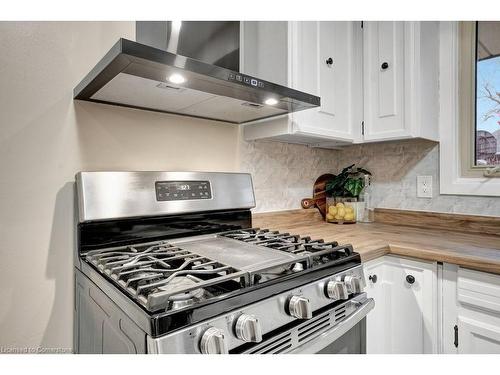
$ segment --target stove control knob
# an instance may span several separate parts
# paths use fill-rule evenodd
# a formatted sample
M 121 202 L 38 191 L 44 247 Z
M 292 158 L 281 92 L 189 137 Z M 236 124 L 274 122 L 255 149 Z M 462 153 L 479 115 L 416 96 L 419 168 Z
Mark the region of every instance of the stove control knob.
M 300 296 L 292 296 L 288 303 L 288 310 L 290 315 L 299 319 L 308 319 L 312 318 L 312 311 L 310 302 L 307 298 Z
M 246 342 L 255 342 L 257 343 L 262 341 L 262 332 L 259 320 L 255 316 L 243 314 L 237 319 L 235 327 L 235 331 L 237 338 Z
M 347 288 L 344 282 L 332 280 L 327 283 L 326 288 L 326 294 L 328 298 L 335 300 L 344 300 L 348 299 L 348 293 Z
M 227 354 L 228 350 L 225 341 L 224 335 L 222 331 L 214 327 L 209 327 L 204 333 L 201 339 L 200 345 L 200 349 L 203 354 Z
M 366 285 L 365 284 L 364 278 L 361 277 L 356 275 L 347 275 L 349 276 L 345 276 L 344 281 L 347 287 L 348 292 L 351 293 L 361 293 Z

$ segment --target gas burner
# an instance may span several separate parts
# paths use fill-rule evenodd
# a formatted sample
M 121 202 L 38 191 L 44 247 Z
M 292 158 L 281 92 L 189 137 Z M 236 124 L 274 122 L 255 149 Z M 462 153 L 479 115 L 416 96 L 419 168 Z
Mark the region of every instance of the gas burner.
M 179 276 L 175 277 L 167 284 L 158 288 L 158 290 L 170 293 L 179 291 L 180 290 L 189 290 L 189 291 L 171 295 L 169 299 L 170 304 L 169 307 L 172 311 L 178 309 L 188 306 L 193 305 L 196 301 L 200 301 L 210 296 L 203 288 L 195 289 L 190 289 L 191 287 L 195 287 L 204 280 L 191 275 L 186 276 Z
M 241 283 L 245 284 L 246 274 L 232 267 L 172 245 L 162 241 L 158 243 L 90 251 L 86 255 L 86 260 L 112 279 L 133 297 L 137 301 L 150 311 L 177 309 L 211 297 L 213 293 L 206 292 L 209 287 L 217 292 L 217 284 L 224 284 L 224 289 L 220 293 L 225 292 L 228 286 L 238 290 Z M 237 282 L 238 277 L 242 280 Z
M 271 231 L 267 229 L 253 228 L 248 229 L 242 229 L 221 234 L 222 236 L 273 249 L 295 254 L 299 256 L 308 257 L 310 266 L 332 262 L 350 256 L 353 252 L 352 247 L 348 246 L 339 246 L 338 242 L 324 242 L 324 240 L 312 240 L 310 236 L 301 237 L 298 235 L 292 235 L 288 233 L 281 233 L 277 231 Z M 293 272 L 301 272 L 304 268 L 303 263 L 294 264 L 292 268 Z

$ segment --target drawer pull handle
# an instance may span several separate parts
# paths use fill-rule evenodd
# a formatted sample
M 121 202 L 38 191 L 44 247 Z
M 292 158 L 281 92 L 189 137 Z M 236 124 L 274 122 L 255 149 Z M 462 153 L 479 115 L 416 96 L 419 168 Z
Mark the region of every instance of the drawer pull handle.
M 415 277 L 411 275 L 407 275 L 406 277 L 406 281 L 410 284 L 414 284 L 415 280 Z
M 368 279 L 373 283 L 376 283 L 377 281 L 377 275 L 370 275 Z

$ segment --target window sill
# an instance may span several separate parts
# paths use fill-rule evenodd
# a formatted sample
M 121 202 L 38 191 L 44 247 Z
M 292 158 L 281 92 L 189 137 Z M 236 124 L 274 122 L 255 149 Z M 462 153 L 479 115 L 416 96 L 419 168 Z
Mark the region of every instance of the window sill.
M 500 179 L 496 178 L 457 178 L 453 180 L 445 179 L 441 175 L 440 182 L 440 194 L 464 195 L 485 196 L 496 196 L 500 197 Z

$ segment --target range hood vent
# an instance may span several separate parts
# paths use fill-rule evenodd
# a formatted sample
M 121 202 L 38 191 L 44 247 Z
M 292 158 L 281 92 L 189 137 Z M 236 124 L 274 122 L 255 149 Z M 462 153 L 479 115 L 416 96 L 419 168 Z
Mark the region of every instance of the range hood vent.
M 215 38 L 212 34 L 201 44 L 196 45 L 192 38 L 179 38 L 184 34 L 172 32 L 172 23 L 154 22 L 137 22 L 137 40 L 148 41 L 149 45 L 121 38 L 74 89 L 75 99 L 189 116 L 240 124 L 282 115 L 319 106 L 321 98 L 240 73 L 235 69 L 239 69 L 239 46 L 230 45 L 226 37 Z M 186 54 L 198 54 L 195 58 L 182 55 L 158 48 L 157 38 L 151 38 L 152 30 L 158 31 L 159 27 L 164 27 L 169 37 L 165 45 L 176 52 L 182 51 Z M 206 23 L 192 21 L 190 34 L 201 27 L 214 29 L 214 22 Z M 210 45 L 210 39 L 219 39 L 217 49 Z M 222 51 L 223 56 L 214 56 L 214 51 Z M 176 41 L 172 43 L 172 35 L 177 35 Z M 146 28 L 149 39 L 144 36 Z M 186 42 L 192 49 L 185 47 Z M 226 47 L 221 49 L 221 44 Z

